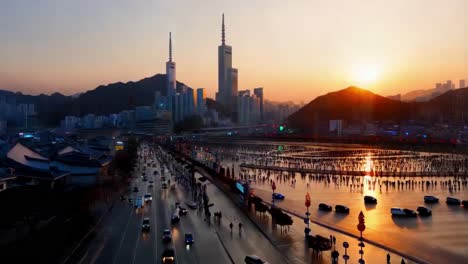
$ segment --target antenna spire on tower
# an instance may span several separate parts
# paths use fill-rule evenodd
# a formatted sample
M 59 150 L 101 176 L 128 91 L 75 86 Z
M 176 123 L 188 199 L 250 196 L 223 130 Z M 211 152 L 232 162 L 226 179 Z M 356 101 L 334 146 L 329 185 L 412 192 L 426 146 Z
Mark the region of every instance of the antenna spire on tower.
M 225 45 L 225 31 L 224 16 L 224 12 L 222 15 L 222 45 Z
M 169 34 L 169 61 L 172 62 L 172 46 L 171 31 Z

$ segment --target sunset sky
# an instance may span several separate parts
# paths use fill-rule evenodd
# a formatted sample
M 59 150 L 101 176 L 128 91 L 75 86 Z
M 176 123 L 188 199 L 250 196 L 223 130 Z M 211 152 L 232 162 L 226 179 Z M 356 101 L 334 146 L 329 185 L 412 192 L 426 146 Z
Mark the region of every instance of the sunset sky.
M 383 95 L 395 94 L 417 89 L 430 89 L 435 83 L 451 79 L 458 85 L 458 79 L 468 79 L 468 0 L 245 0 L 241 1 L 223 0 L 37 0 L 0 0 L 0 88 L 32 94 L 59 92 L 67 95 L 92 89 L 101 84 L 132 81 L 164 72 L 168 54 L 168 33 L 172 30 L 175 60 L 177 64 L 177 79 L 193 88 L 206 87 L 209 96 L 213 96 L 217 88 L 217 50 L 221 37 L 221 13 L 226 15 L 226 42 L 233 47 L 233 65 L 239 69 L 239 90 L 263 86 L 268 100 L 307 102 L 319 95 L 355 84 Z

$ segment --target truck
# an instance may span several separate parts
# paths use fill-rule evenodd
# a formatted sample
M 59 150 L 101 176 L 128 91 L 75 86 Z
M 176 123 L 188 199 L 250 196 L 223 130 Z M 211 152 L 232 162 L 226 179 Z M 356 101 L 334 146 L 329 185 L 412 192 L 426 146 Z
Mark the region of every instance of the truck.
M 140 196 L 138 196 L 135 200 L 135 208 L 140 209 L 138 208 L 143 208 L 144 204 L 143 202 L 143 198 Z

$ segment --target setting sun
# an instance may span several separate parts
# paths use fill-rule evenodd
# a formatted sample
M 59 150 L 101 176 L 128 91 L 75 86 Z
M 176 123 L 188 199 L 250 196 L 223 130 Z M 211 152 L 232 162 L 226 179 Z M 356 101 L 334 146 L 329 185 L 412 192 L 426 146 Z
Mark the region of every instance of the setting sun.
M 364 85 L 374 83 L 379 77 L 380 73 L 377 67 L 375 66 L 360 66 L 355 70 L 354 77 L 355 81 L 360 85 Z

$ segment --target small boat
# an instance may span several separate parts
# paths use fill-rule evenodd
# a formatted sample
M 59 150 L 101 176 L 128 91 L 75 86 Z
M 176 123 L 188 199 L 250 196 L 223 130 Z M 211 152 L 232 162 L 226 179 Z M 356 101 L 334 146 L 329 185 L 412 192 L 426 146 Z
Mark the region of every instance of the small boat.
M 391 208 L 390 213 L 391 211 L 392 216 L 406 216 L 406 213 L 402 210 L 404 209 L 398 208 Z
M 332 206 L 322 203 L 320 203 L 318 207 L 320 209 L 318 210 L 325 211 L 332 211 Z
M 343 205 L 336 205 L 335 208 L 336 213 L 341 213 L 348 214 L 349 212 L 349 208 Z
M 462 203 L 462 205 L 466 208 L 468 208 L 468 200 L 463 200 Z
M 411 217 L 416 217 L 417 215 L 416 211 L 409 209 L 406 208 L 404 209 L 403 210 L 406 216 Z
M 424 202 L 427 203 L 437 203 L 439 202 L 439 198 L 438 198 L 434 196 L 424 196 Z
M 377 204 L 377 199 L 371 196 L 364 196 L 364 202 L 368 204 Z
M 449 205 L 460 205 L 461 203 L 460 199 L 451 197 L 447 197 L 446 202 Z
M 432 215 L 432 211 L 428 208 L 424 207 L 418 207 L 417 209 L 417 213 L 418 212 L 420 216 L 428 216 Z

